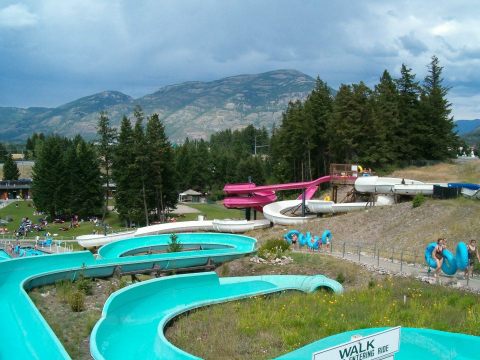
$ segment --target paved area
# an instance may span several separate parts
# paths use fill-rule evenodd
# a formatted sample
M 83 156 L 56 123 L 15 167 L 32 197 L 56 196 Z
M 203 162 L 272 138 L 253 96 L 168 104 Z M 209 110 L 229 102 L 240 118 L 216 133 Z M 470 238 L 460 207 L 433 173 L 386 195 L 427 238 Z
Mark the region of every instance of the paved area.
M 171 213 L 175 214 L 179 214 L 196 213 L 200 213 L 200 211 L 199 210 L 188 206 L 183 204 L 177 204 L 175 210 L 171 211 Z
M 432 283 L 436 282 L 433 271 L 428 272 L 428 266 L 421 264 L 416 264 L 404 262 L 402 263 L 398 260 L 394 260 L 383 258 L 377 258 L 369 255 L 347 252 L 344 254 L 341 252 L 320 251 L 314 253 L 328 255 L 363 265 L 368 269 L 383 274 L 390 274 L 396 276 L 411 276 L 425 282 Z M 442 285 L 458 288 L 480 293 L 480 276 L 476 273 L 472 278 L 464 279 L 464 271 L 458 271 L 455 275 L 449 276 L 442 273 L 438 282 Z M 294 250 L 294 252 L 308 252 L 305 250 Z

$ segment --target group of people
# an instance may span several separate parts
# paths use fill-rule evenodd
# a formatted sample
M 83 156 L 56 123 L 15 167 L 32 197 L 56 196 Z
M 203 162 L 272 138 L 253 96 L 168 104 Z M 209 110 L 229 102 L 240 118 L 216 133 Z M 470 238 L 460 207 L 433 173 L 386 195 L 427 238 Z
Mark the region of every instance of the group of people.
M 16 232 L 16 237 L 25 236 L 30 232 L 36 230 L 34 231 L 40 232 L 38 231 L 43 231 L 44 227 L 44 224 L 42 220 L 39 224 L 33 224 L 31 220 L 27 217 L 23 217 L 20 225 Z
M 295 233 L 294 232 L 291 236 L 291 241 L 293 246 L 297 248 L 297 244 L 300 245 L 299 242 L 298 235 Z M 318 242 L 318 248 L 319 250 L 322 249 L 323 244 L 322 239 L 317 237 L 312 236 L 311 239 L 312 243 L 316 237 Z M 325 245 L 327 250 L 329 249 L 330 245 L 330 240 L 327 236 Z M 310 246 L 308 247 L 312 249 L 312 247 Z
M 480 256 L 477 245 L 475 239 L 471 239 L 467 245 L 468 257 L 468 265 L 465 271 L 465 277 L 471 277 L 473 274 L 473 270 L 475 263 L 475 257 L 480 263 Z M 444 259 L 443 251 L 447 248 L 447 240 L 444 238 L 439 238 L 435 247 L 432 252 L 432 258 L 436 261 L 437 265 L 435 272 L 435 276 L 438 281 L 439 275 Z

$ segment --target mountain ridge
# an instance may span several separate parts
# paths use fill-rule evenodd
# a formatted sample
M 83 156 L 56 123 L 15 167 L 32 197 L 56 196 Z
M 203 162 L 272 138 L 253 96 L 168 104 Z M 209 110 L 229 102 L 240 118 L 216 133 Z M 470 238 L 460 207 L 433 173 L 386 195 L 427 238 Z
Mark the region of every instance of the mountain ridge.
M 141 106 L 145 114 L 158 113 L 165 124 L 167 134 L 173 142 L 182 142 L 186 137 L 195 138 L 207 138 L 212 133 L 220 130 L 241 128 L 251 124 L 258 127 L 264 126 L 268 128 L 278 121 L 290 101 L 303 100 L 310 94 L 315 85 L 315 79 L 296 70 L 274 70 L 265 73 L 236 75 L 206 82 L 198 81 L 190 81 L 165 86 L 152 93 L 135 99 L 127 94 L 114 90 L 104 91 L 74 100 L 54 108 L 33 107 L 29 108 L 0 107 L 0 140 L 24 140 L 34 132 L 55 133 L 66 136 L 72 136 L 79 134 L 87 138 L 94 138 L 96 134 L 96 125 L 100 111 L 106 111 L 112 121 L 112 125 L 118 127 L 123 114 L 131 118 L 136 105 Z

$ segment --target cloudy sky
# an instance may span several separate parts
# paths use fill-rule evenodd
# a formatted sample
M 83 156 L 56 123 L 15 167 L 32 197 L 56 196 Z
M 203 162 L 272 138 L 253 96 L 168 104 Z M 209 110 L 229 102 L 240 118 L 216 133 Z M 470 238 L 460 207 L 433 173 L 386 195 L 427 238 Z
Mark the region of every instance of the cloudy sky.
M 422 80 L 432 55 L 437 55 L 444 70 L 445 84 L 451 87 L 449 98 L 456 119 L 480 118 L 480 9 L 477 1 L 450 1 L 428 0 L 407 1 L 389 0 L 340 1 L 322 0 L 97 0 L 0 0 L 0 106 L 55 106 L 105 90 L 118 90 L 134 97 L 140 97 L 165 85 L 194 80 L 208 81 L 239 74 L 263 72 L 278 69 L 296 69 L 314 77 L 319 76 L 335 89 L 341 84 L 363 81 L 373 87 L 385 68 L 396 78 L 403 62 Z

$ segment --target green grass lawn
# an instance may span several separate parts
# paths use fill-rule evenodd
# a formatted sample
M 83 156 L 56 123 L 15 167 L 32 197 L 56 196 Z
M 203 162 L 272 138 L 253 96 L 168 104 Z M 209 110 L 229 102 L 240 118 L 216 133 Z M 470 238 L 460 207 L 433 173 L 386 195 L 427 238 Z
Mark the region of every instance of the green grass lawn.
M 0 210 L 0 218 L 3 219 L 12 218 L 11 222 L 4 226 L 8 229 L 8 234 L 13 235 L 19 227 L 22 219 L 27 217 L 31 220 L 33 224 L 38 224 L 40 219 L 46 217 L 43 215 L 34 215 L 34 211 L 33 202 L 29 201 L 17 201 Z M 91 234 L 95 230 L 102 232 L 104 228 L 97 227 L 91 222 L 85 221 L 80 223 L 80 226 L 75 228 L 69 228 L 71 222 L 67 222 L 60 224 L 52 223 L 50 220 L 44 231 L 38 233 L 34 231 L 29 234 L 28 237 L 43 236 L 47 231 L 53 234 L 58 234 L 58 238 L 72 239 L 77 235 Z M 105 221 L 109 226 L 109 231 L 120 230 L 122 225 L 116 213 L 110 212 Z M 67 231 L 60 229 L 62 228 L 67 228 Z
M 199 215 L 204 215 L 208 220 L 219 219 L 245 219 L 245 213 L 243 210 L 233 209 L 226 209 L 223 205 L 219 204 L 193 204 L 189 203 L 188 206 L 196 209 L 200 211 L 200 213 L 196 213 L 186 214 L 179 216 L 179 221 L 188 221 L 197 220 Z
M 363 328 L 396 326 L 429 328 L 446 331 L 480 335 L 480 296 L 437 286 L 427 285 L 411 279 L 388 278 L 379 282 L 371 281 L 368 287 L 354 290 L 341 295 L 319 292 L 308 294 L 290 292 L 272 296 L 251 298 L 246 300 L 226 303 L 199 309 L 178 318 L 167 330 L 167 337 L 176 346 L 201 358 L 214 359 L 236 359 L 240 358 L 257 359 L 270 359 L 291 351 L 321 338 L 346 331 Z M 406 302 L 402 301 L 406 295 Z
M 17 201 L 0 210 L 0 218 L 3 219 L 11 218 L 13 220 L 4 226 L 8 229 L 8 234 L 12 235 L 18 229 L 23 218 L 28 217 L 35 224 L 39 224 L 39 219 L 44 218 L 44 215 L 34 215 L 34 210 L 33 202 L 29 201 Z M 204 215 L 208 220 L 219 219 L 245 219 L 244 210 L 228 209 L 220 204 L 190 204 L 188 205 L 200 211 L 199 213 L 185 214 L 177 216 L 178 221 L 186 221 L 197 220 L 198 215 Z M 103 227 L 99 227 L 88 221 L 81 222 L 79 227 L 74 228 L 70 228 L 70 222 L 66 222 L 62 224 L 57 224 L 50 221 L 43 232 L 39 233 L 35 232 L 31 232 L 27 237 L 43 236 L 47 231 L 53 234 L 58 234 L 58 238 L 72 239 L 76 236 L 93 233 L 96 229 L 100 234 L 104 231 Z M 109 227 L 108 232 L 125 230 L 124 226 L 121 222 L 117 214 L 110 211 L 105 221 Z M 108 204 L 112 204 L 111 198 Z M 60 228 L 67 228 L 67 231 Z M 263 215 L 258 214 L 260 218 Z

